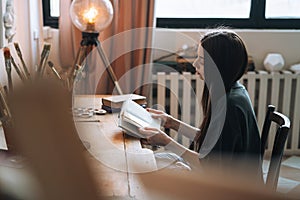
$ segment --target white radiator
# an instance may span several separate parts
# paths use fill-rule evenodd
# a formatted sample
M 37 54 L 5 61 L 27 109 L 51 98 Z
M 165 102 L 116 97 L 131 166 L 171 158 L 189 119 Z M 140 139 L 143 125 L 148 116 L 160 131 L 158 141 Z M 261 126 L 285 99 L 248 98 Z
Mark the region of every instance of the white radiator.
M 300 154 L 300 129 L 299 125 L 300 119 L 300 74 L 294 74 L 288 71 L 283 71 L 279 73 L 270 73 L 263 71 L 259 71 L 257 72 L 249 72 L 243 76 L 240 82 L 245 85 L 249 93 L 252 103 L 254 107 L 260 129 L 262 129 L 262 127 L 268 103 L 276 106 L 276 110 L 288 116 L 291 121 L 291 129 L 285 151 L 285 155 Z M 156 105 L 161 109 L 163 109 L 176 118 L 180 119 L 185 122 L 197 127 L 199 127 L 202 119 L 201 100 L 203 86 L 204 82 L 199 79 L 197 75 L 193 75 L 187 72 L 181 74 L 174 72 L 167 74 L 163 72 L 160 72 L 153 76 L 154 84 L 151 105 Z M 190 142 L 188 139 L 183 136 L 179 135 L 175 132 L 171 130 L 170 134 L 185 146 L 189 146 Z M 271 140 L 272 142 L 275 134 L 275 126 L 272 126 L 270 132 L 270 142 L 268 145 L 266 152 L 268 154 L 272 148 Z

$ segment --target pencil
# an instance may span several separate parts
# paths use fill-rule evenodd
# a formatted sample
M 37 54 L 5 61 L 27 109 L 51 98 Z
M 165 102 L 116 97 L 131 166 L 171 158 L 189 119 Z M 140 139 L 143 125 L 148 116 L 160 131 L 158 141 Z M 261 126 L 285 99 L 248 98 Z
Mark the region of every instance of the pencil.
M 100 120 L 75 120 L 75 122 L 100 122 Z

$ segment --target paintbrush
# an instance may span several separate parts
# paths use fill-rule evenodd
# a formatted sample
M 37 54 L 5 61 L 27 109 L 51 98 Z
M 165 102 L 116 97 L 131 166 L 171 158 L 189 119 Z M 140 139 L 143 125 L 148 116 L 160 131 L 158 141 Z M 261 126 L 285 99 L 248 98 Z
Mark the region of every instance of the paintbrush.
M 37 72 L 40 77 L 43 75 L 45 68 L 45 64 L 48 58 L 50 51 L 51 45 L 49 44 L 45 44 L 42 51 L 41 55 L 41 59 L 39 64 Z
M 76 64 L 72 72 L 70 73 L 72 73 L 70 77 L 68 77 L 70 78 L 66 80 L 68 81 L 67 83 L 69 87 L 67 87 L 71 90 L 74 84 L 74 82 L 78 81 L 79 79 L 80 81 L 81 75 L 82 72 L 80 71 L 84 68 L 78 64 Z
M 80 72 L 81 72 L 82 68 L 82 66 L 81 66 L 77 64 L 76 63 L 75 69 L 73 75 L 73 82 L 77 77 L 77 80 Z
M 60 80 L 62 80 L 61 76 L 59 74 L 55 68 L 53 63 L 50 61 L 48 61 L 48 65 L 51 69 L 55 76 Z
M 2 88 L 2 86 L 0 86 L 1 87 L 0 92 L 0 122 L 1 120 L 2 124 L 4 124 L 11 120 L 11 114 L 9 108 L 7 104 L 6 97 Z
M 7 100 L 7 93 L 5 87 L 7 86 L 2 87 L 1 82 L 0 84 L 0 91 L 3 95 L 4 99 Z
M 24 82 L 26 81 L 26 78 L 24 74 L 21 70 L 17 65 L 14 60 L 12 56 L 10 56 L 11 62 L 11 63 L 14 67 L 14 68 L 16 71 L 21 80 Z
M 80 69 L 85 57 L 85 53 L 87 50 L 87 46 L 81 46 L 76 56 L 75 61 L 77 61 L 74 65 L 74 66 L 71 70 L 69 74 L 69 76 L 68 80 L 70 84 L 70 87 L 72 87 L 74 83 L 76 77 Z
M 7 75 L 9 88 L 9 92 L 12 92 L 13 88 L 12 80 L 11 71 L 11 58 L 10 51 L 8 47 L 4 47 L 3 53 L 4 51 L 5 64 Z
M 18 43 L 14 43 L 14 46 L 18 56 L 21 61 L 24 71 L 26 75 L 27 79 L 30 79 L 30 74 L 28 69 L 24 61 L 21 50 Z
M 42 67 L 42 74 L 44 74 L 45 68 L 46 63 L 49 55 L 50 54 L 50 50 L 51 46 L 50 44 L 46 44 L 45 47 L 44 61 Z
M 8 89 L 6 85 L 4 85 L 3 88 L 4 93 L 7 97 L 9 94 Z

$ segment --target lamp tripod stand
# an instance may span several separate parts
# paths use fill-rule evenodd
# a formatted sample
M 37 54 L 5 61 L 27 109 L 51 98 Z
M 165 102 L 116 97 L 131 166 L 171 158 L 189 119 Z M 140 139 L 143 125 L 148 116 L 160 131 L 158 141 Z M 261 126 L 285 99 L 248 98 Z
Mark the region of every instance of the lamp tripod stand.
M 117 91 L 119 95 L 123 94 L 122 90 L 119 84 L 116 76 L 105 53 L 99 40 L 98 41 L 99 32 L 82 32 L 82 40 L 80 44 L 80 48 L 76 56 L 75 63 L 75 65 L 71 74 L 72 75 L 71 79 L 72 83 L 78 81 L 83 77 L 79 74 L 81 73 L 85 70 L 87 70 L 86 67 L 88 67 L 88 64 L 85 64 L 84 61 L 87 57 L 88 55 L 94 48 L 95 47 L 105 67 L 105 68 L 113 82 Z M 88 75 L 84 78 L 88 79 Z
M 100 32 L 82 32 L 82 40 L 80 44 L 80 48 L 76 56 L 75 63 L 75 65 L 71 74 L 70 80 L 72 85 L 71 89 L 72 88 L 76 85 L 77 82 L 84 78 L 88 81 L 89 77 L 88 73 L 85 73 L 85 77 L 82 76 L 83 72 L 88 70 L 88 57 L 89 53 L 91 53 L 94 48 L 97 48 L 97 51 L 104 65 L 107 72 L 114 83 L 117 91 L 119 95 L 123 94 L 115 74 L 102 47 L 102 46 L 98 39 L 99 33 Z M 89 149 L 91 145 L 88 141 L 82 141 L 86 149 Z M 88 89 L 85 87 L 89 87 L 90 86 L 86 84 L 84 89 Z

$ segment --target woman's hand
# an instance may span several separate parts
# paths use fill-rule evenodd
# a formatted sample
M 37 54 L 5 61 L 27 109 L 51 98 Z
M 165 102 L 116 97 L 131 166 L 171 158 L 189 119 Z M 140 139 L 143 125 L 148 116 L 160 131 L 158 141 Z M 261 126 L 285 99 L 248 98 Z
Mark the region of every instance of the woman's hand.
M 160 110 L 158 110 L 154 109 L 150 108 L 145 109 L 150 113 L 151 113 L 151 116 L 156 119 L 161 119 L 162 123 L 162 127 L 163 126 L 166 128 L 173 128 L 172 125 L 173 117 Z
M 149 144 L 153 146 L 166 146 L 172 140 L 167 134 L 160 130 L 156 128 L 148 127 L 144 127 L 146 128 L 141 128 L 140 127 L 139 132 L 146 137 L 145 138 L 144 140 L 146 140 L 147 144 Z

